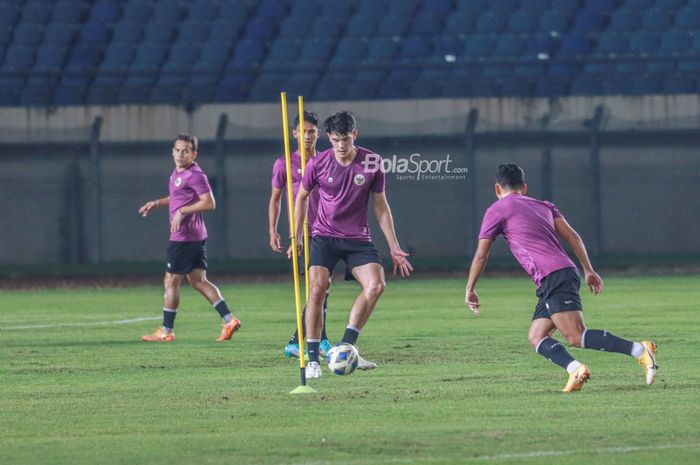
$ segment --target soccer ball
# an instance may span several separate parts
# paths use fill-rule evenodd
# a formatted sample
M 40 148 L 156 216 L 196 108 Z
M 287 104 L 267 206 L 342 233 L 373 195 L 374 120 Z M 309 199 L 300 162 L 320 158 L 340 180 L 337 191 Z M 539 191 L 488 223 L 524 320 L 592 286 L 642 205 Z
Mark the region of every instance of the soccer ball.
M 326 358 L 327 364 L 330 370 L 337 375 L 348 375 L 355 371 L 357 367 L 359 359 L 359 355 L 357 350 L 354 345 L 346 343 L 339 343 L 328 351 Z

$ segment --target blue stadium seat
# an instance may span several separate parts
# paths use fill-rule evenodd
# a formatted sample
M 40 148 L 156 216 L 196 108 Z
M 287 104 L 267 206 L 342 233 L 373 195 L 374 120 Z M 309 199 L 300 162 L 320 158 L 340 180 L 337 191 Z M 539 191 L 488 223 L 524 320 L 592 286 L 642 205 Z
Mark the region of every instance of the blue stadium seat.
M 580 75 L 582 66 L 578 63 L 566 62 L 552 62 L 547 71 L 548 76 L 552 76 L 566 78 L 572 78 L 576 77 Z
M 212 70 L 222 68 L 230 56 L 231 44 L 228 42 L 223 42 L 210 40 L 203 43 L 199 58 L 196 63 L 195 68 L 198 69 Z
M 58 73 L 63 67 L 68 55 L 68 50 L 67 46 L 47 44 L 37 48 L 36 51 L 36 60 L 32 69 L 36 74 L 47 73 Z
M 216 18 L 219 13 L 219 7 L 218 3 L 207 0 L 195 0 L 187 3 L 187 18 L 190 20 L 207 22 Z
M 202 42 L 207 39 L 210 33 L 208 22 L 195 19 L 186 19 L 177 28 L 177 40 L 181 41 Z
M 289 39 L 301 39 L 306 37 L 310 31 L 312 19 L 307 15 L 301 15 L 303 16 L 287 17 L 281 25 L 279 33 L 277 37 Z
M 551 0 L 551 9 L 563 13 L 566 18 L 571 17 L 581 6 L 580 0 Z
M 161 75 L 151 88 L 149 96 L 149 101 L 156 104 L 161 103 L 179 103 L 184 90 L 184 85 L 188 79 L 181 74 L 168 74 L 164 75 Z
M 512 32 L 521 33 L 529 33 L 535 30 L 537 23 L 535 15 L 530 10 L 518 10 L 511 15 L 508 21 L 508 30 Z
M 247 69 L 252 66 L 255 67 L 260 65 L 264 52 L 264 47 L 261 41 L 253 39 L 244 39 L 237 42 L 235 46 L 234 53 L 232 57 L 227 64 L 227 69 L 237 68 L 238 69 Z M 235 79 L 231 80 L 225 82 L 229 83 L 235 81 Z
M 86 100 L 87 89 L 81 86 L 65 85 L 61 85 L 56 90 L 53 96 L 53 103 L 56 105 L 63 105 L 68 106 L 83 105 Z
M 432 50 L 431 57 L 427 60 L 432 63 L 445 63 L 447 55 L 455 58 L 460 55 L 464 47 L 464 41 L 457 36 L 453 35 L 440 35 L 432 37 Z
M 102 56 L 102 52 L 101 47 L 91 44 L 85 43 L 81 43 L 72 47 L 69 60 L 64 68 L 69 71 L 82 72 L 94 70 L 101 60 Z
M 484 65 L 483 72 L 483 76 L 490 78 L 495 78 L 495 79 L 512 77 L 514 74 L 514 65 L 511 63 L 503 63 L 505 62 L 498 63 L 490 62 Z
M 167 21 L 153 19 L 147 23 L 144 32 L 143 43 L 150 43 L 165 44 L 171 42 L 175 35 L 176 25 Z
M 248 96 L 253 76 L 247 73 L 227 73 L 223 75 L 215 92 L 215 99 L 219 101 L 244 101 Z
M 543 31 L 561 33 L 567 29 L 569 20 L 565 14 L 561 11 L 552 9 L 544 12 L 540 17 L 538 25 L 538 30 Z
M 346 0 L 324 0 L 321 4 L 321 12 L 322 16 L 326 16 L 335 15 L 342 17 L 346 17 L 351 14 L 354 2 L 349 2 Z M 277 0 L 269 0 L 275 2 Z M 405 2 L 410 4 L 410 1 Z
M 254 17 L 246 23 L 245 30 L 245 36 L 249 38 L 267 41 L 272 39 L 277 34 L 277 26 L 270 18 Z
M 54 22 L 49 22 L 44 31 L 44 38 L 42 43 L 42 47 L 47 45 L 56 46 L 67 46 L 73 43 L 78 31 L 78 26 L 71 24 L 66 24 Z
M 100 72 L 125 72 L 128 68 L 135 55 L 135 48 L 134 44 L 119 42 L 112 42 L 107 49 L 99 68 Z
M 495 36 L 484 34 L 475 34 L 467 37 L 465 41 L 465 45 L 460 57 L 469 59 L 489 57 L 495 48 Z
M 293 66 L 295 70 L 320 70 L 324 69 L 334 47 L 335 41 L 331 39 L 319 38 L 309 38 L 302 41 L 298 59 L 294 61 Z
M 671 94 L 696 94 L 697 92 L 696 80 L 692 78 L 683 76 L 667 76 L 663 83 L 663 92 Z
M 632 82 L 628 76 L 622 77 L 614 76 L 614 75 L 603 80 L 602 87 L 602 95 L 630 95 L 632 92 Z
M 632 77 L 636 77 L 641 74 L 644 74 L 646 70 L 646 60 L 641 58 L 629 58 L 617 61 L 615 64 L 615 71 L 612 76 L 620 77 L 624 77 L 628 79 Z
M 624 0 L 624 6 L 630 8 L 641 10 L 646 10 L 650 8 L 654 5 L 654 0 Z
M 647 95 L 660 94 L 662 91 L 663 83 L 661 79 L 655 77 L 649 76 L 641 76 L 633 80 L 632 84 L 631 95 Z
M 409 17 L 413 17 L 417 10 L 420 5 L 421 0 L 389 0 L 388 14 L 400 15 Z
M 227 42 L 231 44 L 235 43 L 240 31 L 245 27 L 245 23 L 235 20 L 224 19 L 220 18 L 210 24 L 210 32 L 208 40 L 213 40 L 221 42 Z
M 150 3 L 140 0 L 129 0 L 125 6 L 122 14 L 121 21 L 137 22 L 144 23 L 150 19 L 153 13 L 153 9 Z
M 584 63 L 583 70 L 583 74 L 587 76 L 606 76 L 614 74 L 615 70 L 616 62 L 609 58 L 590 58 Z
M 345 36 L 349 37 L 368 38 L 374 36 L 377 29 L 380 16 L 366 16 L 358 14 L 350 18 L 345 30 Z
M 388 60 L 394 57 L 398 51 L 399 45 L 398 39 L 383 37 L 378 37 L 369 41 L 367 49 L 367 58 L 375 61 L 382 60 Z
M 121 2 L 117 0 L 97 0 L 93 5 L 89 17 L 89 21 L 97 23 L 112 24 L 120 17 L 121 11 L 120 4 Z
M 253 84 L 250 91 L 250 95 L 253 100 L 260 101 L 278 101 L 280 92 L 284 90 L 284 84 L 287 77 L 287 73 L 263 73 Z
M 571 86 L 571 93 L 574 95 L 583 95 L 588 96 L 597 95 L 601 95 L 603 91 L 603 88 L 601 80 L 596 78 L 590 77 L 580 77 L 573 80 Z
M 506 18 L 503 14 L 493 11 L 487 11 L 478 16 L 476 27 L 476 31 L 482 33 L 488 33 L 495 34 L 499 33 L 505 29 L 507 23 Z
M 685 4 L 685 0 L 655 0 L 655 7 L 669 11 L 673 11 L 681 7 Z
M 675 20 L 674 22 L 676 27 L 684 30 L 693 31 L 700 29 L 700 5 L 695 4 L 691 4 L 678 10 L 675 15 Z
M 112 41 L 115 42 L 131 43 L 136 44 L 142 40 L 144 33 L 144 23 L 132 21 L 120 21 L 115 27 L 113 31 Z
M 284 88 L 287 93 L 291 95 L 311 95 L 319 79 L 319 75 L 315 73 L 308 73 L 301 71 L 292 73 L 284 84 Z
M 477 16 L 459 13 L 452 13 L 447 19 L 443 31 L 444 34 L 461 35 L 465 35 L 474 30 Z
M 550 0 L 525 0 L 520 3 L 520 9 L 523 10 L 525 9 L 533 14 L 538 16 L 548 9 L 550 8 Z
M 20 17 L 21 9 L 19 5 L 11 3 L 0 2 L 0 30 L 8 31 L 16 22 L 19 17 Z
M 541 79 L 537 80 L 533 91 L 533 95 L 539 97 L 560 97 L 569 93 L 570 84 L 568 80 L 554 77 L 544 77 Z
M 585 9 L 581 10 L 576 14 L 573 25 L 571 29 L 573 32 L 584 33 L 595 32 L 601 30 L 604 24 L 604 17 L 600 10 L 593 9 L 593 8 L 588 7 Z
M 419 12 L 430 12 L 444 18 L 452 11 L 454 5 L 452 0 L 423 0 L 419 5 Z
M 364 41 L 359 41 L 354 37 L 350 37 L 346 36 L 339 41 L 334 54 L 330 62 L 331 66 L 345 65 L 359 63 L 366 54 L 367 52 L 367 45 Z
M 526 44 L 522 36 L 514 34 L 505 34 L 498 36 L 495 48 L 493 51 L 493 56 L 503 58 L 517 58 L 522 56 L 525 50 Z
M 408 16 L 401 16 L 394 14 L 388 14 L 380 19 L 377 29 L 376 35 L 380 37 L 390 37 L 395 36 L 400 37 L 405 34 L 412 19 Z
M 90 21 L 84 24 L 80 33 L 80 40 L 91 43 L 104 45 L 110 40 L 111 32 L 105 23 L 101 23 Z
M 251 15 L 251 11 L 247 5 L 249 4 L 235 1 L 221 3 L 219 15 L 219 19 L 228 20 L 228 21 L 245 22 Z M 298 0 L 296 3 L 300 3 Z
M 510 77 L 500 81 L 500 86 L 501 90 L 500 95 L 508 97 L 529 97 L 532 91 L 532 84 L 528 81 L 516 79 Z
M 659 36 L 654 33 L 642 31 L 630 34 L 630 44 L 629 51 L 637 55 L 647 55 L 654 52 L 658 49 L 659 41 Z
M 591 50 L 590 39 L 586 34 L 574 33 L 569 33 L 562 36 L 561 45 L 557 56 L 566 57 L 581 56 L 586 54 Z
M 46 1 L 36 0 L 29 0 L 21 7 L 21 21 L 32 23 L 47 24 L 51 14 L 51 9 L 47 7 Z
M 266 58 L 262 66 L 262 70 L 275 70 L 280 73 L 281 68 L 290 67 L 294 62 L 300 53 L 300 43 L 297 41 L 284 38 L 280 38 L 272 43 Z
M 431 41 L 429 37 L 413 36 L 408 36 L 401 41 L 399 52 L 397 56 L 400 60 L 404 58 L 411 60 L 421 59 L 427 56 L 431 50 Z
M 612 13 L 609 29 L 611 31 L 621 31 L 630 32 L 638 30 L 640 26 L 642 17 L 642 13 L 640 10 L 629 8 L 620 8 Z
M 488 4 L 489 10 L 507 15 L 511 13 L 517 8 L 518 4 L 518 0 L 490 0 Z
M 341 17 L 334 16 L 326 17 L 322 16 L 311 23 L 306 38 L 331 38 L 335 39 L 340 35 L 342 30 L 345 25 L 345 20 Z
M 438 33 L 442 30 L 444 22 L 444 17 L 436 13 L 429 11 L 424 11 L 414 18 L 413 22 L 409 30 L 409 35 L 434 35 Z
M 688 58 L 679 58 L 677 67 L 680 72 L 685 73 L 696 74 L 700 74 L 700 60 L 697 59 L 697 56 L 700 55 L 700 34 L 693 34 L 691 43 L 689 51 L 691 56 Z
M 469 0 L 467 1 L 458 1 L 456 8 L 452 14 L 457 14 L 467 16 L 477 16 L 482 12 L 488 9 L 489 4 L 489 0 Z
M 58 0 L 52 7 L 51 21 L 49 24 L 61 23 L 70 24 L 79 23 L 85 18 L 90 7 L 88 2 L 76 0 Z
M 672 22 L 672 16 L 668 11 L 657 8 L 651 8 L 645 13 L 642 20 L 642 25 L 645 30 L 654 31 L 664 31 L 668 29 Z
M 407 82 L 401 81 L 395 81 L 390 79 L 384 80 L 380 86 L 377 98 L 382 99 L 400 99 L 405 98 L 409 94 L 411 85 Z
M 184 11 L 179 2 L 164 1 L 160 1 L 154 4 L 151 21 L 161 21 L 164 23 L 173 24 L 178 22 L 184 17 Z M 235 4 L 239 2 L 229 2 Z
M 262 19 L 269 20 L 274 23 L 277 23 L 287 15 L 287 9 L 288 3 L 277 0 L 258 0 L 257 7 L 256 16 Z
M 44 34 L 44 28 L 42 24 L 21 21 L 14 28 L 12 42 L 13 45 L 17 45 L 33 47 L 37 45 L 42 41 Z
M 611 54 L 619 54 L 628 51 L 629 47 L 629 40 L 627 34 L 619 32 L 604 32 L 599 37 L 598 42 L 594 50 L 596 54 L 610 55 Z
M 659 50 L 667 54 L 683 53 L 692 47 L 692 35 L 686 31 L 671 29 L 665 32 L 664 32 L 661 38 L 661 44 Z
M 9 71 L 22 73 L 26 73 L 31 69 L 35 56 L 35 50 L 33 46 L 17 45 L 12 45 L 6 50 L 1 69 L 4 71 Z
M 544 75 L 545 71 L 545 64 L 541 61 L 532 60 L 518 63 L 514 66 L 513 73 L 514 76 L 535 79 L 537 79 Z
M 309 12 L 318 12 L 320 7 L 318 2 L 315 0 L 296 0 L 291 3 L 290 9 L 288 13 L 288 17 L 308 16 Z
M 421 80 L 416 81 L 411 85 L 409 95 L 410 97 L 422 99 L 437 98 L 441 97 L 441 86 L 436 84 L 435 80 Z
M 585 3 L 586 8 L 588 8 L 602 12 L 608 11 L 614 8 L 619 4 L 619 0 L 586 0 Z

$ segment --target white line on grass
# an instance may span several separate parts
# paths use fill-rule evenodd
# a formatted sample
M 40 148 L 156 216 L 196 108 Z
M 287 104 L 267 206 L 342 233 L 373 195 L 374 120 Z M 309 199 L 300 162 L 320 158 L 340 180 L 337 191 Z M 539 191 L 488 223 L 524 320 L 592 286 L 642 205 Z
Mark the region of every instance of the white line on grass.
M 700 447 L 700 444 L 689 444 L 642 446 L 612 447 L 608 448 L 570 450 L 562 451 L 536 451 L 524 453 L 512 453 L 480 456 L 476 457 L 464 457 L 458 460 L 462 462 L 503 461 L 535 458 L 554 457 L 558 457 L 582 454 L 614 454 L 627 453 L 641 451 L 650 451 L 674 449 L 687 449 Z M 380 460 L 376 463 L 428 463 L 452 461 L 443 457 L 439 458 L 432 458 L 428 457 L 418 458 L 415 457 L 411 458 L 391 458 L 384 460 Z M 332 461 L 319 461 L 317 462 L 304 462 L 296 465 L 330 465 Z M 356 465 L 370 463 L 365 459 L 344 462 L 345 465 Z
M 123 320 L 81 323 L 61 323 L 47 324 L 25 325 L 12 326 L 4 327 L 0 327 L 0 330 L 18 330 L 41 329 L 45 329 L 69 327 L 85 327 L 128 324 L 146 321 L 160 320 L 163 317 L 142 317 L 138 318 L 128 319 Z

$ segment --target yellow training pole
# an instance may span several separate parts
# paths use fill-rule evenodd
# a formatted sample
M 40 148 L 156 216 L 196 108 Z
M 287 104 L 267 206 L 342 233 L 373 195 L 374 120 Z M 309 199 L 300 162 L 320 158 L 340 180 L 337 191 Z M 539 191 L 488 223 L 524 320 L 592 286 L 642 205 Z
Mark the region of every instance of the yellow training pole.
M 298 96 L 298 107 L 300 123 L 300 131 L 298 134 L 301 159 L 301 164 L 302 176 L 304 175 L 306 166 L 305 131 L 304 109 L 303 96 Z M 309 293 L 309 271 L 308 267 L 309 263 L 309 242 L 308 215 L 304 217 L 303 241 L 305 280 L 305 301 L 308 305 Z
M 301 385 L 291 393 L 316 392 L 306 385 L 304 349 L 302 322 L 300 294 L 299 272 L 296 235 L 294 224 L 294 201 L 291 170 L 291 161 L 286 93 L 281 91 L 281 103 L 286 169 L 287 196 L 290 234 L 292 251 L 293 273 L 297 326 L 299 336 Z

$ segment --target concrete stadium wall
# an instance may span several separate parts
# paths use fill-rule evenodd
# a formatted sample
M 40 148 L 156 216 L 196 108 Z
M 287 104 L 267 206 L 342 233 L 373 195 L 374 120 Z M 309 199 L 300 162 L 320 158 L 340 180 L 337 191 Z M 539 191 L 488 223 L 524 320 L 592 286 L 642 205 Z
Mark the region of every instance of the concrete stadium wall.
M 610 130 L 623 129 L 664 129 L 697 128 L 700 121 L 700 95 L 668 95 L 664 96 L 614 97 L 569 97 L 557 99 L 528 99 L 506 98 L 413 100 L 397 101 L 306 102 L 306 107 L 317 112 L 322 118 L 342 109 L 349 109 L 357 113 L 363 137 L 401 137 L 415 135 L 454 135 L 463 133 L 466 123 L 466 114 L 472 109 L 478 109 L 480 116 L 479 129 L 488 131 L 541 129 L 543 118 L 548 120 L 549 128 L 555 130 L 580 129 L 582 121 L 590 118 L 598 104 L 606 108 L 605 128 Z M 163 105 L 148 106 L 130 105 L 98 107 L 38 107 L 0 108 L 0 135 L 5 142 L 56 141 L 53 134 L 60 130 L 61 141 L 73 134 L 78 138 L 97 116 L 103 117 L 102 142 L 136 142 L 169 140 L 176 132 L 189 131 L 204 139 L 214 138 L 219 116 L 226 113 L 231 124 L 226 137 L 232 140 L 264 139 L 275 140 L 280 137 L 281 120 L 279 103 L 262 104 L 213 104 L 187 108 Z M 296 96 L 289 96 L 290 116 L 296 113 Z
M 213 137 L 220 113 L 227 112 L 231 121 L 225 146 L 227 195 L 206 218 L 210 234 L 210 258 L 217 259 L 284 260 L 268 249 L 267 210 L 271 165 L 282 149 L 277 105 L 258 105 L 211 105 L 189 113 L 171 107 L 143 107 L 28 109 L 3 109 L 3 125 L 14 124 L 16 128 L 2 132 L 0 183 L 2 187 L 0 233 L 6 246 L 0 247 L 0 264 L 76 263 L 90 260 L 93 243 L 87 138 L 92 118 L 99 114 L 105 119 L 101 140 L 102 166 L 102 259 L 106 262 L 147 262 L 163 260 L 168 233 L 166 211 L 158 211 L 145 220 L 136 211 L 147 200 L 166 195 L 167 180 L 172 167 L 170 138 L 183 129 L 201 135 L 200 162 L 215 183 L 223 177 L 216 170 Z M 387 173 L 387 191 L 402 246 L 418 259 L 464 259 L 466 266 L 484 210 L 494 201 L 493 172 L 497 164 L 512 160 L 525 168 L 531 196 L 543 197 L 545 180 L 542 169 L 542 152 L 546 142 L 533 138 L 478 139 L 480 132 L 541 130 L 537 119 L 547 112 L 554 117 L 548 129 L 584 131 L 583 120 L 591 117 L 596 104 L 603 103 L 607 109 L 605 128 L 665 129 L 696 126 L 700 107 L 698 96 L 677 97 L 597 98 L 573 98 L 556 101 L 481 100 L 327 103 L 308 105 L 321 115 L 346 107 L 356 111 L 360 128 L 359 145 L 369 147 L 385 157 L 409 158 L 413 153 L 436 162 L 450 156 L 452 169 L 467 167 L 464 138 L 467 111 L 478 106 L 480 113 L 473 171 L 453 179 L 407 179 Z M 632 134 L 622 142 L 601 145 L 601 253 L 639 255 L 700 253 L 700 203 L 691 195 L 700 177 L 700 142 L 677 144 L 639 142 Z M 551 197 L 587 242 L 593 237 L 596 212 L 591 200 L 590 149 L 584 136 L 573 141 L 552 143 Z M 380 230 L 372 219 L 373 236 L 383 254 L 387 250 Z M 509 255 L 500 239 L 493 253 L 497 256 Z M 286 237 L 286 210 L 283 206 L 280 234 Z M 323 139 L 318 146 L 325 149 L 329 144 Z M 224 217 L 229 225 L 225 233 L 222 227 Z

